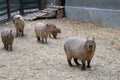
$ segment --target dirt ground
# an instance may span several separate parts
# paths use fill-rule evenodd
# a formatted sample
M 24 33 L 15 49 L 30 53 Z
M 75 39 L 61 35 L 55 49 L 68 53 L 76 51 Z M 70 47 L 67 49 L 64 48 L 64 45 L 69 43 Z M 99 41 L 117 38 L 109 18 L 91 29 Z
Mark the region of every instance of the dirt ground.
M 15 38 L 13 45 L 13 51 L 7 51 L 3 49 L 3 44 L 0 38 L 0 80 L 120 80 L 120 30 L 106 27 L 102 27 L 94 25 L 90 23 L 82 23 L 81 21 L 65 19 L 66 18 L 63 19 L 58 19 L 40 20 L 28 22 L 26 22 L 25 31 L 25 35 L 26 36 L 22 37 Z M 66 56 L 64 51 L 63 46 L 67 38 L 72 37 L 83 37 L 85 38 L 90 37 L 95 37 L 97 45 L 96 51 L 91 63 L 92 68 L 85 70 L 87 71 L 81 71 L 80 66 L 78 67 L 70 67 L 67 62 Z M 34 25 L 38 22 L 49 23 L 53 23 L 61 28 L 62 33 L 58 35 L 58 39 L 54 39 L 48 38 L 48 45 L 44 44 L 38 43 L 36 37 L 35 38 Z M 0 26 L 0 31 L 5 28 L 9 28 L 13 30 L 15 35 L 15 30 L 13 24 L 11 23 L 7 23 Z M 74 65 L 73 61 L 72 62 Z

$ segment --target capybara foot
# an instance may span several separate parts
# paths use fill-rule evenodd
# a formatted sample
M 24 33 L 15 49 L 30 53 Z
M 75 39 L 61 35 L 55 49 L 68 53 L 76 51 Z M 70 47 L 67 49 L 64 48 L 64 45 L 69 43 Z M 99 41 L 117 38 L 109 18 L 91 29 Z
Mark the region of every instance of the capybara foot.
M 80 65 L 78 62 L 76 58 L 74 58 L 74 61 L 77 66 L 81 66 Z
M 83 71 L 87 69 L 84 67 L 82 67 L 81 70 L 83 70 Z
M 89 66 L 88 64 L 87 68 L 91 68 L 90 64 Z

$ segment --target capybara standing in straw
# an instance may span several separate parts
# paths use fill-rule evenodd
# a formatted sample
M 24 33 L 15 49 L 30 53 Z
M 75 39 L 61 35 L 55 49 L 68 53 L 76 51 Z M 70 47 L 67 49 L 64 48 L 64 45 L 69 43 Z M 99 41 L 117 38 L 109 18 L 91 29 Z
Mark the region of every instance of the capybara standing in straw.
M 51 34 L 49 34 L 49 36 L 50 38 L 52 34 L 53 37 L 53 38 L 57 39 L 58 32 L 59 33 L 61 33 L 61 29 L 57 27 L 51 32 Z
M 20 33 L 23 37 L 24 35 L 24 29 L 25 23 L 23 17 L 20 15 L 15 15 L 13 18 L 13 22 L 16 29 L 16 36 L 17 38 Z
M 42 40 L 42 43 L 46 43 L 47 45 L 47 40 L 48 36 L 55 27 L 55 25 L 53 24 L 48 24 L 38 23 L 35 25 L 35 29 L 37 40 L 40 41 Z
M 12 52 L 12 47 L 14 39 L 13 33 L 12 30 L 8 29 L 4 29 L 1 33 L 1 38 L 4 45 L 4 47 L 7 51 L 8 50 L 10 49 Z
M 85 70 L 86 68 L 85 69 L 86 66 L 85 61 L 87 61 L 87 68 L 90 68 L 90 63 L 92 59 L 92 58 L 94 55 L 96 47 L 95 38 L 89 38 L 85 39 L 83 38 L 79 38 L 71 37 L 73 38 L 69 38 L 66 42 L 65 41 L 64 48 L 67 58 L 68 63 L 70 66 L 74 66 L 71 64 L 71 59 L 73 58 L 76 65 L 80 65 L 78 62 L 78 60 L 81 60 L 82 64 L 81 70 Z

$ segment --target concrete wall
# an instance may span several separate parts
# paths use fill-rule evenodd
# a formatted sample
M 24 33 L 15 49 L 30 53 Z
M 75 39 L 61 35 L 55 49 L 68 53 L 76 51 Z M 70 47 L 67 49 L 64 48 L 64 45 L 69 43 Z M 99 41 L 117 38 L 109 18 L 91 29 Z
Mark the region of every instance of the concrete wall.
M 94 23 L 94 24 L 102 26 L 107 26 L 115 28 L 120 28 L 120 5 L 119 7 L 120 3 L 120 0 L 66 0 L 66 5 L 65 9 L 66 17 L 73 19 L 81 20 L 81 21 Z

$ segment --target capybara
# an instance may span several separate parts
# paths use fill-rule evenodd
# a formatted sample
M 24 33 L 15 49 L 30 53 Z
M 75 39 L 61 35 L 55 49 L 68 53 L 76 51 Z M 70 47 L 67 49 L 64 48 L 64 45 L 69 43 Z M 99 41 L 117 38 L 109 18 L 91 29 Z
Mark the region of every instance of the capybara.
M 54 28 L 56 29 L 52 30 L 52 31 L 49 35 L 50 38 L 52 34 L 53 38 L 55 38 L 56 40 L 58 33 L 61 33 L 61 29 L 56 27 Z
M 37 40 L 38 42 L 42 40 L 43 45 L 45 42 L 47 45 L 47 40 L 48 36 L 55 27 L 55 25 L 53 24 L 47 23 L 49 24 L 38 23 L 35 25 L 35 29 Z M 44 40 L 45 40 L 45 41 L 44 42 Z
M 92 58 L 94 55 L 96 47 L 95 38 L 86 38 L 88 39 L 81 38 L 71 37 L 73 38 L 69 38 L 66 42 L 65 41 L 64 48 L 67 58 L 68 63 L 70 66 L 74 66 L 71 64 L 71 59 L 73 58 L 76 65 L 80 65 L 78 61 L 78 59 L 81 60 L 82 64 L 81 70 L 85 70 L 86 68 L 85 69 L 86 66 L 85 61 L 87 61 L 87 68 L 90 68 L 90 63 L 92 59 Z
M 13 18 L 13 22 L 16 29 L 16 36 L 17 38 L 19 34 L 20 36 L 20 33 L 23 37 L 24 35 L 24 31 L 25 23 L 23 17 L 20 15 L 15 15 Z
M 4 29 L 1 33 L 1 38 L 4 45 L 4 47 L 7 51 L 8 50 L 10 49 L 12 52 L 12 47 L 14 39 L 14 36 L 12 30 L 8 29 Z

